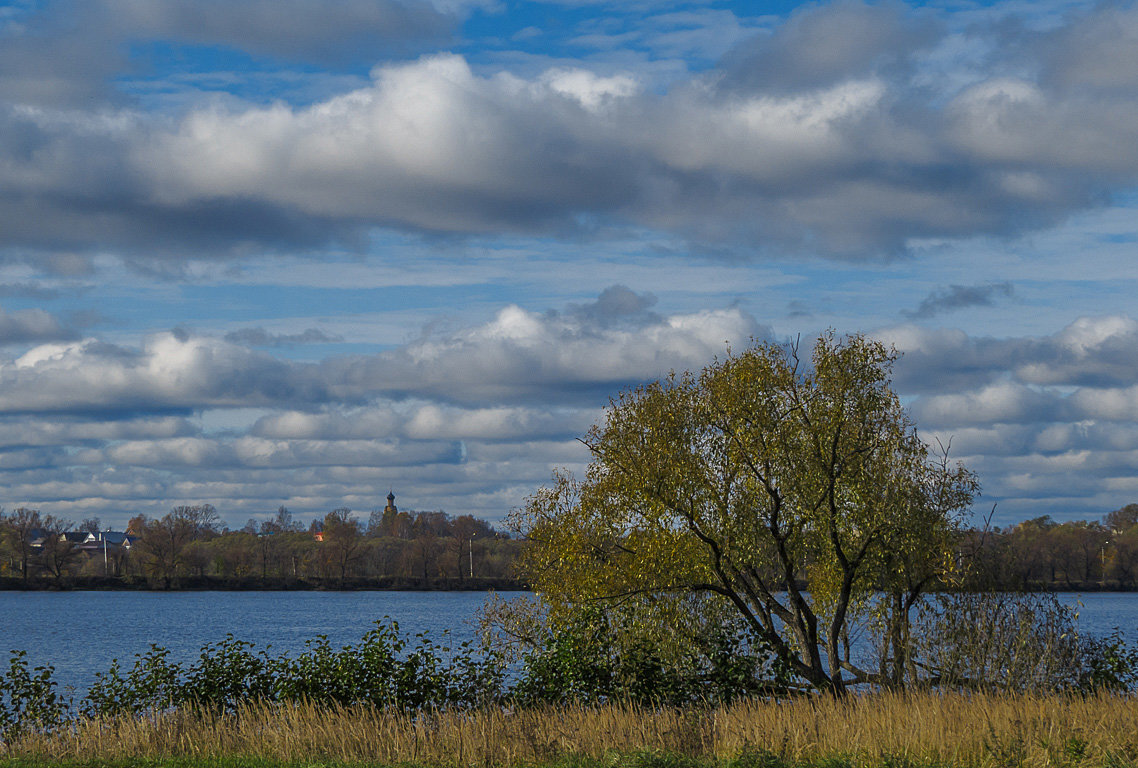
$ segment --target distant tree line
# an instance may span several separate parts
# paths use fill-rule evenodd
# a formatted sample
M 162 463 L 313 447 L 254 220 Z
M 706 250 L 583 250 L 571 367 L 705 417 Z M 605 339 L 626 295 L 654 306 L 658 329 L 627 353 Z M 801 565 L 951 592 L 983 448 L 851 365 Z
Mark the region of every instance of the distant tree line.
M 348 508 L 338 508 L 304 525 L 282 506 L 271 520 L 250 520 L 237 531 L 224 526 L 216 509 L 209 504 L 175 507 L 163 517 L 135 516 L 128 525 L 133 540 L 130 548 L 81 546 L 82 535 L 103 530 L 97 517 L 78 524 L 28 507 L 0 513 L 0 585 L 131 586 L 166 589 L 191 587 L 472 588 L 521 586 L 513 565 L 525 542 L 497 530 L 487 522 L 469 515 L 453 516 L 441 511 L 372 511 L 365 521 Z M 956 549 L 981 588 L 1012 591 L 1059 590 L 1138 590 L 1138 502 L 1110 512 L 1099 521 L 1056 522 L 1046 515 L 1004 528 L 985 527 L 966 529 Z
M 983 587 L 1005 590 L 1090 590 L 1099 589 L 1138 590 L 1138 504 L 1132 503 L 1109 513 L 1100 521 L 1056 522 L 1048 516 L 1037 517 L 1003 529 L 997 528 L 974 529 L 967 531 L 960 548 L 962 556 L 968 558 Z
M 0 512 L 0 584 L 11 586 L 128 586 L 164 589 L 189 588 L 306 588 L 456 588 L 517 587 L 511 567 L 521 543 L 471 515 L 452 516 L 442 511 L 414 512 L 376 509 L 363 521 L 347 507 L 334 510 L 304 526 L 283 505 L 271 520 L 250 520 L 239 531 L 225 527 L 215 507 L 207 505 L 178 506 L 159 518 L 139 514 L 128 523 L 129 547 L 104 535 L 99 519 L 84 520 L 80 525 L 34 509 L 20 508 L 11 513 Z M 95 541 L 83 542 L 93 532 Z

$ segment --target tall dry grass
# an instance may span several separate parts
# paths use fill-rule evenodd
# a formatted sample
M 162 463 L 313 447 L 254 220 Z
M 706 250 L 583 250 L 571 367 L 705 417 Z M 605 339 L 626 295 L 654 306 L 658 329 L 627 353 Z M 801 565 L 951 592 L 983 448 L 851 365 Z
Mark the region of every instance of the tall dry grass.
M 839 756 L 864 765 L 895 764 L 898 760 L 951 766 L 1120 766 L 1138 763 L 1138 700 L 1123 696 L 1055 697 L 873 694 L 845 700 L 804 699 L 782 702 L 744 702 L 716 709 L 652 709 L 617 704 L 598 707 L 569 706 L 515 711 L 440 712 L 415 716 L 360 706 L 333 708 L 312 705 L 244 706 L 234 717 L 182 711 L 145 718 L 102 719 L 82 722 L 69 733 L 30 737 L 9 746 L 8 756 L 62 759 L 91 759 L 251 756 L 290 761 L 320 760 L 447 765 L 516 765 L 543 762 L 569 754 L 600 758 L 613 751 L 656 750 L 695 756 L 725 758 L 761 749 L 794 761 L 815 762 Z

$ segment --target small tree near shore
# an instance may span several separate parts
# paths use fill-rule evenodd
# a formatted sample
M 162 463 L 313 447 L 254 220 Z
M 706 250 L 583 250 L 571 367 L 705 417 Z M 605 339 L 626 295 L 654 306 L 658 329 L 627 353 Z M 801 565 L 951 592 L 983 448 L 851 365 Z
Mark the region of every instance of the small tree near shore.
M 684 620 L 674 609 L 679 595 L 701 592 L 730 606 L 770 648 L 785 668 L 812 687 L 840 696 L 852 684 L 869 683 L 899 688 L 920 675 L 910 651 L 910 614 L 928 587 L 953 571 L 953 537 L 978 488 L 972 473 L 932 454 L 908 418 L 888 378 L 897 353 L 863 336 L 820 337 L 807 364 L 795 348 L 762 343 L 709 365 L 700 374 L 679 374 L 621 395 L 584 440 L 594 457 L 583 480 L 561 472 L 514 514 L 512 525 L 532 543 L 522 554 L 521 570 L 549 605 L 552 620 L 573 615 L 583 605 L 647 600 L 661 606 L 656 618 L 664 629 Z M 871 664 L 851 656 L 851 632 L 858 627 L 878 627 L 884 652 Z

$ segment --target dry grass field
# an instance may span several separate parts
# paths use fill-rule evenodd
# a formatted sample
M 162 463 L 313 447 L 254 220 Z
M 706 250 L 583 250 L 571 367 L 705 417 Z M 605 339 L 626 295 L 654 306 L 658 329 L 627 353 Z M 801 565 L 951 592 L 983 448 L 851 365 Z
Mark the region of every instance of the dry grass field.
M 229 717 L 185 710 L 149 717 L 84 721 L 66 733 L 29 737 L 0 750 L 0 755 L 34 763 L 155 760 L 226 761 L 239 758 L 298 764 L 329 763 L 514 766 L 562 763 L 568 758 L 617 765 L 616 755 L 655 754 L 698 759 L 702 764 L 721 765 L 742 755 L 762 756 L 765 765 L 946 766 L 1138 766 L 1138 699 L 1122 696 L 1052 697 L 919 694 L 872 694 L 839 701 L 815 697 L 781 702 L 751 701 L 716 709 L 657 709 L 620 705 L 519 710 L 452 711 L 411 715 L 365 707 L 273 706 L 248 705 Z

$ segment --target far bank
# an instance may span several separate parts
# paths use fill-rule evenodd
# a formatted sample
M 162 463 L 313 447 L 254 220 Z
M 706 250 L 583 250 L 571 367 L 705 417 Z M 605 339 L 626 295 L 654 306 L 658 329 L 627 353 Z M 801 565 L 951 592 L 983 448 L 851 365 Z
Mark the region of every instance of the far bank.
M 195 576 L 182 577 L 169 584 L 160 586 L 143 578 L 91 576 L 77 576 L 59 580 L 36 578 L 26 582 L 18 577 L 0 577 L 0 591 L 25 591 L 40 592 L 63 591 L 150 591 L 169 592 L 192 591 L 234 591 L 253 592 L 270 591 L 366 591 L 445 592 L 523 591 L 529 588 L 523 580 L 507 577 L 466 578 L 442 577 L 424 579 L 392 576 L 375 578 L 323 579 L 296 579 L 282 578 Z

